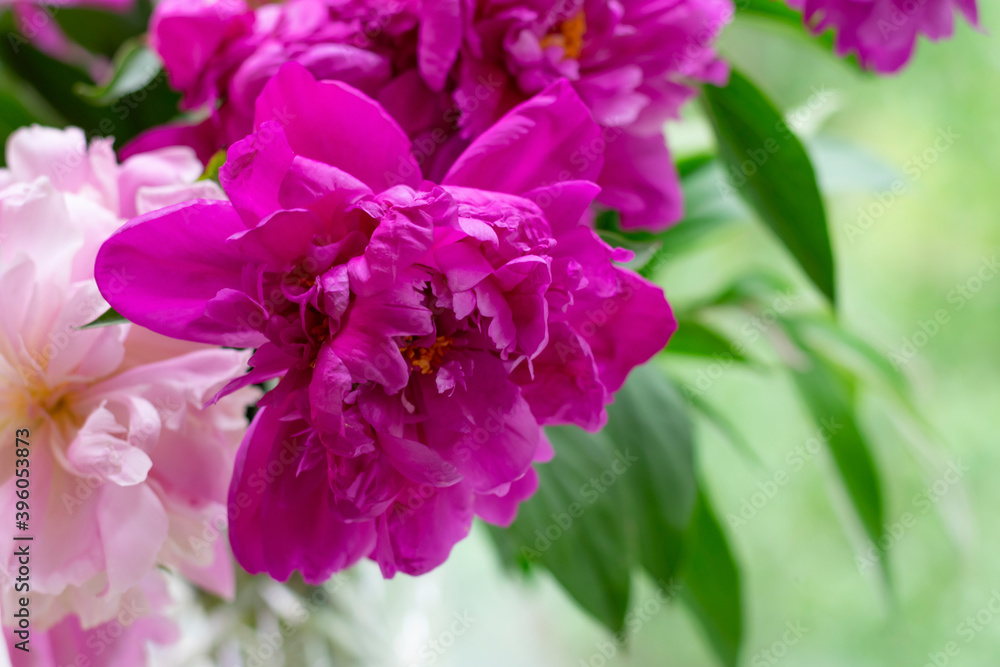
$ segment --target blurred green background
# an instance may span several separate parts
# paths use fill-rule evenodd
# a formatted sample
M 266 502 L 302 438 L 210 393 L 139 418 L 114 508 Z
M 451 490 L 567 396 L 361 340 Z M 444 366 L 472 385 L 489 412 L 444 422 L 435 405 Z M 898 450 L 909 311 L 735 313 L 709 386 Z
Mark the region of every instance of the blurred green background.
M 959 24 L 955 40 L 934 44 L 922 40 L 913 63 L 899 76 L 882 78 L 858 74 L 793 33 L 747 22 L 730 27 L 722 41 L 722 52 L 745 71 L 787 112 L 799 107 L 800 131 L 809 136 L 825 191 L 839 274 L 841 324 L 887 353 L 902 351 L 907 340 L 920 346 L 903 370 L 915 388 L 920 409 L 941 438 L 902 437 L 875 400 L 862 412 L 876 437 L 874 448 L 885 486 L 892 585 L 888 591 L 858 557 L 866 543 L 852 524 L 824 451 L 794 469 L 786 457 L 815 434 L 786 376 L 730 368 L 704 395 L 740 427 L 763 462 L 751 464 L 702 422 L 698 426 L 698 464 L 742 567 L 747 624 L 742 663 L 752 666 L 993 665 L 1000 661 L 1000 496 L 997 424 L 1000 411 L 1000 280 L 990 263 L 1000 249 L 1000 91 L 1000 44 L 988 35 L 1000 22 L 1000 5 L 982 2 L 982 30 Z M 500 568 L 485 532 L 477 528 L 472 539 L 459 545 L 447 566 L 427 577 L 375 586 L 398 613 L 398 629 L 381 646 L 408 664 L 709 667 L 717 664 L 694 622 L 681 605 L 659 605 L 650 585 L 633 591 L 632 604 L 647 610 L 627 652 L 604 657 L 606 631 L 579 611 L 543 571 L 516 586 Z M 792 262 L 758 223 L 730 227 L 692 254 L 672 259 L 657 277 L 675 303 L 682 304 L 750 268 L 774 268 L 796 275 Z M 780 470 L 790 478 L 750 519 L 734 526 L 728 520 Z M 681 148 L 708 136 L 696 111 L 672 132 Z M 455 612 L 475 618 L 449 648 L 434 650 L 434 641 L 449 641 Z M 667 361 L 669 371 L 693 379 L 706 363 Z M 838 160 L 836 146 L 858 146 L 868 157 Z M 931 336 L 920 335 L 921 327 L 937 317 L 947 321 Z M 943 151 L 934 141 L 949 130 L 954 139 Z M 902 194 L 891 194 L 897 181 L 906 187 Z M 923 167 L 913 161 L 929 151 Z

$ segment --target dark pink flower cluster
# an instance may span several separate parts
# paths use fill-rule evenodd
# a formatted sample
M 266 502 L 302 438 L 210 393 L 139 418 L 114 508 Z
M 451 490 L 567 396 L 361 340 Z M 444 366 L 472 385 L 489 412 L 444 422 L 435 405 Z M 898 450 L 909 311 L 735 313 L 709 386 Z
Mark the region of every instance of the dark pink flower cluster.
M 607 418 L 604 409 L 631 369 L 664 348 L 676 325 L 661 289 L 615 264 L 632 254 L 605 244 L 585 222 L 602 164 L 593 159 L 574 180 L 565 178 L 580 147 L 599 139 L 602 131 L 570 84 L 558 80 L 513 109 L 470 143 L 438 182 L 424 179 L 406 134 L 379 103 L 341 82 L 317 82 L 301 64 L 283 65 L 256 99 L 253 133 L 232 145 L 220 178 L 230 201 L 196 200 L 139 216 L 105 243 L 97 260 L 97 279 L 112 306 L 132 321 L 179 339 L 256 348 L 249 373 L 228 388 L 281 378 L 264 399 L 240 451 L 229 499 L 231 542 L 243 567 L 284 579 L 295 569 L 316 582 L 368 555 L 379 562 L 384 574 L 425 572 L 443 562 L 454 544 L 468 533 L 474 514 L 500 525 L 512 522 L 519 502 L 536 489 L 532 462 L 549 456 L 541 426 L 568 423 L 597 431 Z M 109 286 L 123 268 L 133 277 L 129 290 L 114 292 Z
M 598 156 L 605 166 L 596 179 L 602 189 L 597 201 L 621 212 L 625 227 L 663 228 L 682 217 L 682 200 L 676 172 L 663 135 L 663 126 L 694 93 L 690 81 L 725 82 L 728 68 L 714 54 L 713 42 L 732 14 L 731 0 L 563 0 L 555 3 L 536 0 L 444 0 L 436 3 L 401 0 L 293 0 L 252 9 L 242 1 L 168 0 L 158 5 L 151 24 L 151 42 L 164 61 L 171 85 L 182 92 L 187 109 L 210 108 L 210 116 L 198 124 L 159 128 L 129 147 L 131 152 L 176 143 L 194 146 L 204 160 L 250 132 L 255 97 L 283 62 L 298 61 L 318 79 L 344 81 L 378 100 L 414 141 L 425 175 L 441 178 L 464 148 L 508 111 L 557 80 L 568 80 L 604 132 L 593 146 L 584 146 L 566 177 L 578 178 Z

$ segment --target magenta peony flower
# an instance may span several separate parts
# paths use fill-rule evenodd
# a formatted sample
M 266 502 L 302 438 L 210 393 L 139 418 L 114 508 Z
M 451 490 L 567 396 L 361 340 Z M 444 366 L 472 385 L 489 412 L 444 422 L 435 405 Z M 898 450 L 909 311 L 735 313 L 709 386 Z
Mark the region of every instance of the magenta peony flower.
M 247 135 L 252 130 L 255 98 L 283 62 L 300 62 L 317 78 L 343 81 L 390 106 L 399 121 L 415 133 L 427 129 L 421 124 L 448 97 L 437 95 L 423 85 L 418 70 L 421 53 L 437 54 L 418 47 L 421 35 L 439 32 L 434 12 L 418 12 L 419 3 L 390 0 L 299 0 L 263 5 L 254 10 L 242 0 L 166 0 L 157 5 L 150 22 L 150 44 L 162 57 L 170 84 L 183 93 L 182 107 L 196 110 L 208 105 L 213 111 L 208 119 L 197 125 L 170 126 L 150 131 L 127 148 L 128 154 L 152 147 L 181 144 L 193 146 L 203 160 Z
M 123 600 L 137 591 L 147 575 L 168 566 L 220 595 L 233 594 L 232 563 L 219 531 L 225 529 L 225 495 L 238 443 L 245 426 L 244 407 L 252 396 L 232 397 L 214 407 L 202 409 L 206 400 L 245 366 L 246 354 L 171 340 L 133 325 L 78 330 L 108 308 L 93 278 L 94 260 L 101 243 L 128 217 L 193 196 L 222 196 L 217 187 L 204 183 L 191 186 L 201 167 L 189 149 L 170 149 L 116 163 L 109 139 L 96 141 L 88 147 L 83 132 L 35 127 L 16 131 L 7 143 L 7 169 L 0 170 L 0 373 L 0 434 L 4 446 L 0 471 L 0 506 L 11 520 L 0 524 L 0 592 L 7 625 L 22 593 L 15 590 L 18 567 L 14 523 L 19 479 L 30 481 L 28 535 L 33 535 L 31 566 L 31 620 L 34 631 L 46 630 L 71 613 L 82 628 L 90 628 L 118 615 Z M 109 281 L 109 291 L 130 290 L 131 276 L 125 270 Z M 15 455 L 15 433 L 28 431 L 28 456 Z
M 676 171 L 662 132 L 666 120 L 676 118 L 682 105 L 696 93 L 688 81 L 726 82 L 728 70 L 713 51 L 714 40 L 733 16 L 730 0 L 565 0 L 557 3 L 534 0 L 484 0 L 474 3 L 466 20 L 471 24 L 457 66 L 455 99 L 461 112 L 459 123 L 466 138 L 476 137 L 510 107 L 562 77 L 569 79 L 597 122 L 605 129 L 605 166 L 596 182 L 603 187 L 598 201 L 621 212 L 623 227 L 662 228 L 682 218 L 682 196 Z
M 667 2 L 574 0 L 554 4 L 537 0 L 421 3 L 390 0 L 295 0 L 250 11 L 241 1 L 167 0 L 158 6 L 151 23 L 151 43 L 163 58 L 171 84 L 184 93 L 184 104 L 190 109 L 219 104 L 202 124 L 157 128 L 134 142 L 129 151 L 174 144 L 194 145 L 202 159 L 245 136 L 251 129 L 254 99 L 282 62 L 299 61 L 318 79 L 341 80 L 376 98 L 412 138 L 425 175 L 442 179 L 464 146 L 488 129 L 503 114 L 562 77 L 569 80 L 605 133 L 571 165 L 577 174 L 585 160 L 602 159 L 600 203 L 621 210 L 624 227 L 662 228 L 682 217 L 682 199 L 675 167 L 663 137 L 663 126 L 694 93 L 689 81 L 725 82 L 727 72 L 711 45 L 732 14 L 731 0 L 672 0 Z
M 953 14 L 957 9 L 974 25 L 978 25 L 978 13 L 975 0 L 787 0 L 791 6 L 803 10 L 806 22 L 817 35 L 830 27 L 837 31 L 836 47 L 839 54 L 855 53 L 864 67 L 883 73 L 892 73 L 901 69 L 909 60 L 913 54 L 918 36 L 922 34 L 934 40 L 950 37 L 953 31 Z
M 127 317 L 164 334 L 193 341 L 256 347 L 251 371 L 228 389 L 279 377 L 278 386 L 266 395 L 240 451 L 229 498 L 232 546 L 243 567 L 285 580 L 294 569 L 316 582 L 368 555 L 378 561 L 384 574 L 426 572 L 444 561 L 453 545 L 468 533 L 474 513 L 493 523 L 507 524 L 537 483 L 530 465 L 550 453 L 540 426 L 571 423 L 596 431 L 606 421 L 604 407 L 631 369 L 663 348 L 676 325 L 660 288 L 613 264 L 631 253 L 609 247 L 581 219 L 599 189 L 592 182 L 602 165 L 592 160 L 577 180 L 564 180 L 581 148 L 600 137 L 600 129 L 566 81 L 556 82 L 507 114 L 462 152 L 439 185 L 424 180 L 405 133 L 377 103 L 339 81 L 318 83 L 300 64 L 284 65 L 257 99 L 254 133 L 231 148 L 220 179 L 232 203 L 201 200 L 142 215 L 109 239 L 98 254 L 97 277 L 111 303 Z M 114 274 L 123 270 L 136 277 L 127 291 L 113 291 Z

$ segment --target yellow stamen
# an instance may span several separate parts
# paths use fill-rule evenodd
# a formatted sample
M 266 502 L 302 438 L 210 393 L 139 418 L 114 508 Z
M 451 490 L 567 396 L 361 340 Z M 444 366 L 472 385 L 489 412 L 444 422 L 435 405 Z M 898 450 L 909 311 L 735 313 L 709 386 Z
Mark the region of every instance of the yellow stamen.
M 583 43 L 583 38 L 586 32 L 586 21 L 584 12 L 580 11 L 575 15 L 559 24 L 558 33 L 549 34 L 541 40 L 541 47 L 546 48 L 553 46 L 558 46 L 562 48 L 567 59 L 578 59 L 582 53 Z
M 442 335 L 437 337 L 434 343 L 429 347 L 419 347 L 408 344 L 400 349 L 403 354 L 413 367 L 425 375 L 434 372 L 442 363 L 446 352 L 453 346 L 453 338 Z M 408 338 L 408 343 L 414 339 Z

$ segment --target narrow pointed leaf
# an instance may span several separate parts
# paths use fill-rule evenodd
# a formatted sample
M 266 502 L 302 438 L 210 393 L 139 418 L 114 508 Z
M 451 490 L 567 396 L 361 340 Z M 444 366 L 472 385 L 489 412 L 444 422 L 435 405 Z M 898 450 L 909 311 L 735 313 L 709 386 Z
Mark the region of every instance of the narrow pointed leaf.
M 730 173 L 735 189 L 752 207 L 791 253 L 811 280 L 831 302 L 835 302 L 835 285 L 834 264 L 825 210 L 812 164 L 802 144 L 770 101 L 740 72 L 733 69 L 729 84 L 722 88 L 710 85 L 704 86 L 704 103 L 716 134 L 722 160 Z
M 112 308 L 110 308 L 94 320 L 80 327 L 80 330 L 104 327 L 128 323 L 127 319 L 118 313 Z
M 640 563 L 655 579 L 667 581 L 674 575 L 681 557 L 684 534 L 690 522 L 695 503 L 696 489 L 693 458 L 692 427 L 686 403 L 678 391 L 661 371 L 652 366 L 644 366 L 634 370 L 624 387 L 616 394 L 614 403 L 608 407 L 609 421 L 604 431 L 619 455 L 631 463 L 623 479 L 630 493 L 633 505 L 632 509 Z
M 531 499 L 521 505 L 516 521 L 508 530 L 492 529 L 492 534 L 502 556 L 509 562 L 517 562 L 523 567 L 544 566 L 586 612 L 614 632 L 622 631 L 627 608 L 633 558 L 623 508 L 627 506 L 628 480 L 618 479 L 630 472 L 617 473 L 625 466 L 603 434 L 592 434 L 575 427 L 555 427 L 546 431 L 557 453 L 550 463 L 538 465 L 539 489 Z
M 685 553 L 680 575 L 682 585 L 681 596 L 698 621 L 721 663 L 727 667 L 736 667 L 739 663 L 739 657 L 743 636 L 743 615 L 742 592 L 739 569 L 728 543 L 726 536 L 704 491 L 700 489 L 692 521 L 685 537 Z

